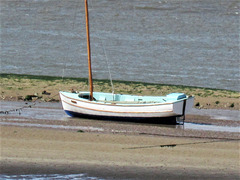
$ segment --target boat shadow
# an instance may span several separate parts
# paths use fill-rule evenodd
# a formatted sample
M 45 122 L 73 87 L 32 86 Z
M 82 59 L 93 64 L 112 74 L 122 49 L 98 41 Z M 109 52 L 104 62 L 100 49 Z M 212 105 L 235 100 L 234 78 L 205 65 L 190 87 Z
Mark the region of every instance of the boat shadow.
M 157 125 L 180 125 L 183 123 L 176 120 L 176 117 L 164 117 L 158 118 L 160 117 L 148 118 L 143 118 L 133 117 L 135 118 L 129 117 L 117 117 L 97 116 L 81 115 L 81 117 L 71 117 L 74 118 L 82 118 L 88 120 L 98 120 L 107 122 L 113 122 L 130 123 L 142 124 Z

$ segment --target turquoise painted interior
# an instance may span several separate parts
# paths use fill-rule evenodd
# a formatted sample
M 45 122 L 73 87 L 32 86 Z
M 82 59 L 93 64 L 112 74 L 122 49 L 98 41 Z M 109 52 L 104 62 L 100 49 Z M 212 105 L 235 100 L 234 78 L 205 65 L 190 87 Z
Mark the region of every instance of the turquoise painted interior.
M 93 93 L 94 101 L 104 102 L 109 101 L 127 102 L 138 103 L 142 102 L 143 103 L 158 103 L 171 102 L 186 98 L 187 96 L 183 93 L 173 93 L 169 94 L 166 96 L 146 96 L 130 95 L 116 94 L 97 92 L 95 92 Z M 64 92 L 67 96 L 69 96 L 73 98 L 78 98 L 89 99 L 89 92 L 72 93 Z

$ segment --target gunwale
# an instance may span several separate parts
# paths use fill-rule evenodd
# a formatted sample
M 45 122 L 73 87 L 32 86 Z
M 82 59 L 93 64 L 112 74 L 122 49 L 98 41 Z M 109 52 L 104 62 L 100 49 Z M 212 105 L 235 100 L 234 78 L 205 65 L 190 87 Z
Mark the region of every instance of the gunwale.
M 80 101 L 86 103 L 99 105 L 116 106 L 132 107 L 147 106 L 155 106 L 166 105 L 173 104 L 179 102 L 180 102 L 186 99 L 190 98 L 192 97 L 187 97 L 183 99 L 178 100 L 171 102 L 155 103 L 146 103 L 142 104 L 140 103 L 136 104 L 136 103 L 131 104 L 127 103 L 129 104 L 123 104 L 119 103 L 119 105 L 117 102 L 119 101 L 114 101 L 115 102 L 117 103 L 110 103 L 110 102 L 114 102 L 112 101 L 107 101 L 105 102 L 109 102 L 109 103 L 104 103 L 104 101 L 90 101 L 83 98 L 81 98 L 79 97 L 78 99 L 70 97 L 65 95 L 61 92 L 60 92 L 63 96 L 69 99 L 75 100 L 76 101 Z

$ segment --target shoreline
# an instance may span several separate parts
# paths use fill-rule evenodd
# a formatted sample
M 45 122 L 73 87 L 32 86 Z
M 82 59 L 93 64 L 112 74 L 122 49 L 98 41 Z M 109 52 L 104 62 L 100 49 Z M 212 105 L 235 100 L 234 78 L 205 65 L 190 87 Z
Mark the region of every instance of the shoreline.
M 63 77 L 57 76 L 39 75 L 23 74 L 5 73 L 0 73 L 0 78 L 16 78 L 42 80 L 48 81 L 49 80 L 53 80 L 51 81 L 58 80 L 71 80 L 81 82 L 85 81 L 84 82 L 88 83 L 88 78 L 74 77 Z M 236 92 L 240 92 L 235 90 L 222 89 L 216 88 L 212 88 L 196 86 L 190 86 L 171 84 L 152 83 L 136 81 L 134 81 L 116 80 L 113 80 L 113 82 L 120 83 L 129 84 L 133 84 L 152 85 L 157 85 L 162 86 L 177 87 L 185 89 L 186 88 L 200 89 L 218 91 L 223 91 Z M 110 80 L 106 79 L 92 79 L 95 81 L 105 83 L 109 83 L 110 85 Z
M 55 101 L 59 101 L 59 97 L 58 92 L 61 91 L 72 91 L 70 90 L 79 91 L 88 91 L 88 80 L 85 78 L 66 78 L 47 76 L 24 75 L 18 74 L 1 74 L 0 78 L 1 86 L 1 92 L 0 99 L 10 101 L 33 101 L 37 100 L 53 102 Z M 162 95 L 166 95 L 173 92 L 182 92 L 188 95 L 195 95 L 195 108 L 204 109 L 220 109 L 239 110 L 239 103 L 240 93 L 236 91 L 225 90 L 195 87 L 176 85 L 168 85 L 148 83 L 135 82 L 119 81 L 114 81 L 115 92 L 121 94 L 151 95 L 156 96 Z M 94 91 L 99 92 L 112 92 L 111 86 L 109 81 L 105 80 L 94 80 Z

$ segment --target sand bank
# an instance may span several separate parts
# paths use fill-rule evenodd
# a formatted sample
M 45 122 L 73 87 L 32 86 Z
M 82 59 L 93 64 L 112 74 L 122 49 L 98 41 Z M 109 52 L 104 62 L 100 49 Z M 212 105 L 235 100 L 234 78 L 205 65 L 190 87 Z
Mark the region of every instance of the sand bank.
M 42 174 L 57 173 L 67 174 L 72 173 L 87 173 L 98 177 L 122 179 L 124 178 L 145 179 L 159 179 L 159 177 L 172 179 L 183 178 L 214 178 L 235 179 L 239 178 L 239 141 L 216 141 L 204 139 L 150 136 L 146 135 L 103 134 L 99 133 L 81 133 L 74 131 L 58 130 L 8 126 L 1 126 L 1 173 L 4 174 L 34 174 L 38 173 Z M 175 146 L 168 146 L 172 144 L 178 144 Z

